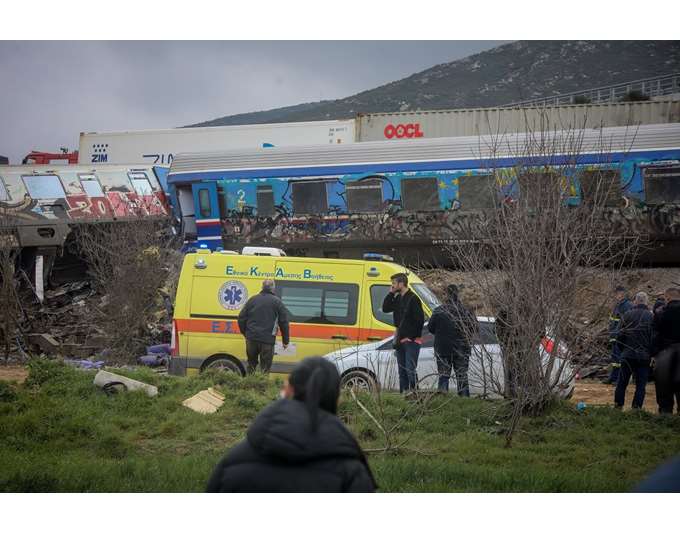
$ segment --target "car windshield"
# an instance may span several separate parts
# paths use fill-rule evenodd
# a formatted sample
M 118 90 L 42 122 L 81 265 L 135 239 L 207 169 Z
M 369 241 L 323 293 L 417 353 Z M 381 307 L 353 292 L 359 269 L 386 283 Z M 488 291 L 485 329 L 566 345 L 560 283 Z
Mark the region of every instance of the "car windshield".
M 423 283 L 415 283 L 411 285 L 411 286 L 414 291 L 423 301 L 431 311 L 438 307 L 441 303 L 435 294 Z

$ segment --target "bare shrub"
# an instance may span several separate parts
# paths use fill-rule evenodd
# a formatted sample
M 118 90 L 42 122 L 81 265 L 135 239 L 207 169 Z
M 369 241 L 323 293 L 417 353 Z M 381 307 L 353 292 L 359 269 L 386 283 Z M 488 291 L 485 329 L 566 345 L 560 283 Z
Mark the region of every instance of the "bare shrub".
M 102 333 L 107 347 L 111 352 L 112 359 L 124 362 L 131 362 L 147 344 L 155 341 L 151 326 L 165 314 L 162 291 L 167 292 L 168 280 L 177 273 L 178 253 L 173 249 L 175 238 L 168 232 L 168 225 L 166 219 L 140 218 L 135 220 L 88 224 L 78 228 L 77 238 L 83 258 L 87 261 L 94 283 L 103 295 L 100 307 L 94 307 L 92 321 Z
M 14 219 L 4 205 L 0 209 L 0 345 L 5 361 L 9 360 L 18 327 L 19 305 L 15 269 L 19 248 Z
M 618 175 L 607 171 L 607 154 L 612 151 L 611 141 L 601 136 L 594 145 L 584 146 L 584 130 L 574 129 L 558 132 L 540 128 L 529 131 L 527 136 L 492 136 L 489 143 L 478 148 L 488 163 L 485 172 L 495 175 L 495 181 L 490 182 L 491 193 L 497 201 L 478 225 L 472 226 L 449 246 L 450 256 L 461 269 L 474 273 L 470 281 L 475 293 L 484 299 L 484 308 L 495 311 L 497 336 L 501 345 L 503 372 L 496 385 L 511 403 L 512 414 L 506 437 L 509 446 L 521 414 L 541 414 L 555 397 L 561 384 L 567 383 L 577 368 L 571 365 L 578 350 L 587 350 L 599 332 L 574 322 L 581 293 L 588 290 L 588 281 L 595 272 L 608 274 L 613 284 L 621 269 L 633 260 L 640 245 L 640 236 L 619 235 L 607 221 L 611 211 L 619 209 L 611 202 L 621 198 Z M 499 168 L 496 157 L 501 152 L 512 154 L 519 163 L 513 168 Z M 582 168 L 583 153 L 598 155 L 598 164 L 589 167 L 587 177 Z M 603 307 L 610 304 L 603 298 Z

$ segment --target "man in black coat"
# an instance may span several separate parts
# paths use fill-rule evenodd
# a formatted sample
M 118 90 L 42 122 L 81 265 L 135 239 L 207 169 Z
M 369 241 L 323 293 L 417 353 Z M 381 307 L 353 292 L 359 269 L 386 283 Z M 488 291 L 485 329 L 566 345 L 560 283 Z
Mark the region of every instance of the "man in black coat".
M 442 392 L 448 392 L 452 366 L 456 376 L 457 391 L 459 396 L 469 397 L 468 369 L 471 350 L 471 344 L 470 340 L 477 330 L 477 322 L 472 312 L 463 305 L 458 296 L 458 289 L 456 285 L 448 285 L 447 290 L 447 299 L 445 303 L 435 309 L 428 323 L 428 330 L 434 334 L 434 348 L 439 376 L 438 385 L 438 390 Z
M 655 349 L 655 368 L 654 373 L 657 403 L 659 408 L 659 413 L 673 413 L 674 399 L 680 413 L 680 289 L 674 287 L 666 290 L 665 295 L 666 304 L 658 310 L 654 317 L 654 326 L 656 338 Z
M 646 293 L 640 292 L 635 295 L 633 308 L 625 313 L 618 329 L 616 342 L 619 346 L 621 366 L 614 398 L 616 408 L 623 408 L 625 400 L 625 392 L 630 380 L 631 376 L 635 376 L 635 392 L 631 407 L 641 409 L 643 405 L 649 372 L 649 366 L 653 344 L 653 315 L 648 308 L 648 297 Z
M 408 276 L 402 272 L 391 276 L 392 287 L 384 299 L 382 309 L 384 313 L 393 313 L 394 321 L 396 328 L 394 340 L 395 355 L 397 359 L 399 379 L 400 393 L 416 391 L 417 377 L 416 372 L 419 354 L 422 341 L 422 332 L 424 324 L 424 314 L 421 301 L 408 287 Z
M 280 328 L 282 335 L 282 341 L 285 349 L 289 343 L 289 328 L 288 311 L 280 298 L 275 295 L 275 282 L 271 280 L 264 280 L 262 286 L 262 292 L 250 298 L 239 314 L 238 323 L 240 331 L 246 339 L 246 350 L 248 362 L 248 373 L 253 373 L 257 367 L 259 362 L 260 368 L 263 373 L 268 373 L 272 364 L 277 330 Z

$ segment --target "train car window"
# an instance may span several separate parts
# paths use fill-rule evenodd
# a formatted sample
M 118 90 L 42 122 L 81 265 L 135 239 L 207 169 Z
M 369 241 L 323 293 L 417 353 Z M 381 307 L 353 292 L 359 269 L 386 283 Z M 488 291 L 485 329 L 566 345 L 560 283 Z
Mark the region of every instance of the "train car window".
M 437 177 L 426 177 L 422 178 L 409 178 L 401 180 L 401 195 L 402 207 L 404 210 L 423 211 L 433 211 L 441 209 L 439 195 L 439 186 Z
M 277 280 L 276 290 L 289 312 L 291 322 L 306 323 L 352 325 L 356 323 L 357 317 L 358 295 L 359 291 L 358 285 L 350 284 L 281 281 Z
M 459 176 L 458 197 L 462 209 L 489 209 L 494 208 L 497 204 L 497 189 L 495 176 L 492 174 L 479 174 L 481 175 L 463 176 Z
M 302 181 L 298 182 L 292 182 L 292 188 L 293 210 L 295 214 L 320 214 L 328 211 L 328 206 L 327 183 L 322 181 Z
M 95 175 L 91 174 L 86 175 L 79 175 L 80 182 L 87 196 L 92 197 L 103 197 L 105 196 L 101 185 Z
M 208 189 L 199 189 L 198 193 L 199 201 L 199 211 L 202 218 L 209 218 L 211 215 L 211 210 L 210 193 Z
M 31 198 L 36 200 L 45 199 L 54 199 L 65 198 L 65 192 L 62 184 L 58 176 L 53 174 L 44 174 L 42 175 L 26 175 L 22 176 L 26 188 Z
M 130 181 L 126 172 L 120 170 L 116 171 L 110 170 L 98 170 L 97 175 L 105 193 L 112 192 L 128 192 L 132 191 Z
M 538 207 L 545 203 L 546 198 L 541 196 L 546 192 L 540 188 L 536 188 L 535 184 L 545 181 L 552 181 L 561 179 L 558 173 L 552 171 L 536 170 L 529 170 L 521 173 L 517 177 L 517 181 L 519 185 L 519 198 L 526 203 L 527 207 Z
M 4 178 L 0 175 L 0 201 L 6 201 L 10 200 L 10 198 L 5 182 Z
M 621 192 L 620 173 L 618 170 L 596 169 L 594 170 L 585 170 L 579 173 L 578 177 L 580 184 L 582 202 L 592 204 L 599 206 L 616 206 L 621 198 Z
M 680 202 L 680 165 L 671 165 L 648 167 L 643 169 L 645 196 L 645 202 L 648 204 L 667 204 Z
M 378 212 L 383 210 L 383 199 L 382 180 L 378 179 L 367 179 L 355 181 L 345 183 L 346 196 L 348 211 L 352 213 L 359 213 Z
M 261 217 L 269 217 L 273 216 L 275 212 L 274 203 L 274 196 L 273 187 L 269 185 L 259 185 L 256 192 L 257 210 L 257 215 Z
M 138 195 L 145 196 L 153 194 L 153 189 L 145 172 L 129 172 L 128 175 L 135 191 Z

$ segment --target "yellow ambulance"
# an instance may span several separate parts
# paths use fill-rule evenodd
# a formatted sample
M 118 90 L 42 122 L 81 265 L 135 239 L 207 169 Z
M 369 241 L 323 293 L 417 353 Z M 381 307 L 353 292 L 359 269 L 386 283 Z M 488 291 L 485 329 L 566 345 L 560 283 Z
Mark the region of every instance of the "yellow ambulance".
M 362 260 L 296 257 L 285 256 L 281 250 L 262 247 L 247 247 L 240 253 L 202 249 L 185 256 L 179 280 L 174 311 L 169 373 L 176 375 L 191 375 L 210 368 L 217 368 L 245 374 L 246 364 L 245 340 L 239 330 L 237 319 L 240 311 L 250 297 L 260 292 L 263 280 L 272 278 L 276 283 L 275 291 L 288 309 L 290 325 L 290 345 L 283 349 L 279 333 L 271 373 L 289 373 L 299 360 L 309 356 L 322 356 L 341 349 L 381 340 L 394 333 L 392 314 L 382 313 L 382 303 L 390 287 L 392 274 L 407 272 L 410 286 L 422 301 L 426 317 L 439 304 L 436 297 L 418 277 L 386 256 L 366 254 Z

